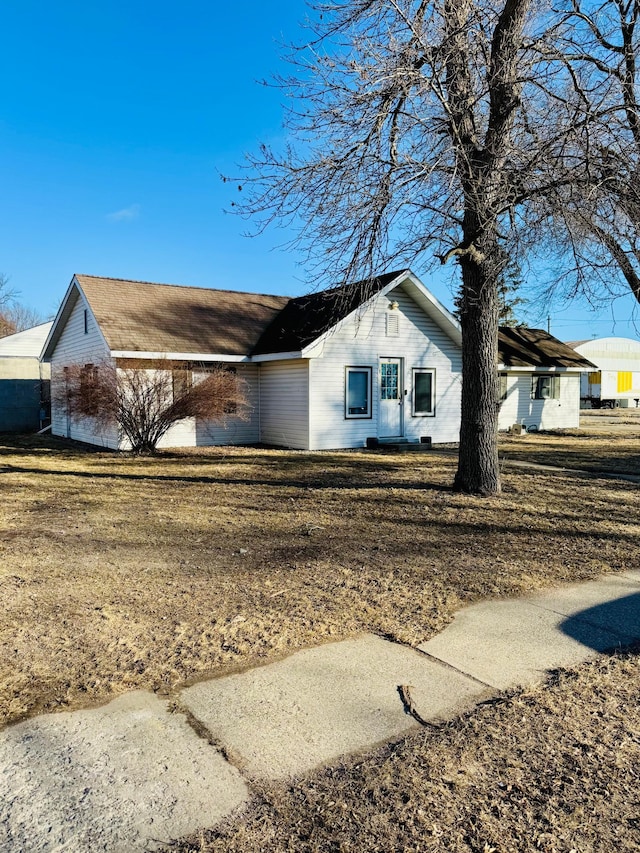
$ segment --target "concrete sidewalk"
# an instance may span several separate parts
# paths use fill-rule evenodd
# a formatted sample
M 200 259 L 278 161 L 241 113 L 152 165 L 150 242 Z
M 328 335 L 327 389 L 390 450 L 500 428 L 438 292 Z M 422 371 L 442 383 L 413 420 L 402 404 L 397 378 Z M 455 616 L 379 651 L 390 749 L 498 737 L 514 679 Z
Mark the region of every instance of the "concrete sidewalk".
M 235 675 L 203 682 L 180 691 L 173 704 L 141 691 L 130 693 L 99 709 L 42 716 L 11 727 L 0 734 L 0 850 L 12 853 L 102 850 L 111 853 L 151 850 L 157 845 L 214 823 L 243 805 L 249 799 L 252 779 L 283 779 L 398 737 L 419 724 L 409 710 L 424 720 L 446 719 L 505 688 L 541 681 L 549 669 L 577 664 L 605 650 L 640 640 L 640 570 L 517 599 L 481 603 L 462 610 L 446 630 L 414 650 L 369 635 L 302 651 L 281 661 Z

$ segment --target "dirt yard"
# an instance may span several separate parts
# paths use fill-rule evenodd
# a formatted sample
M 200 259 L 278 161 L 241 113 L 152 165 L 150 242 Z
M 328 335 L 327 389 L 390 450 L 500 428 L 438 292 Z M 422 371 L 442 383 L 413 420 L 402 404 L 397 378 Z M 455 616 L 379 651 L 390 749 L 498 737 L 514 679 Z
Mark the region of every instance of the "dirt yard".
M 85 450 L 50 441 L 5 443 L 0 448 L 0 582 L 3 604 L 0 616 L 0 722 L 7 723 L 41 711 L 81 707 L 104 701 L 135 686 L 167 693 L 187 681 L 273 659 L 303 647 L 370 631 L 415 645 L 440 630 L 460 605 L 483 597 L 506 595 L 636 566 L 640 534 L 640 491 L 634 483 L 504 468 L 504 494 L 486 501 L 450 492 L 456 458 L 444 453 L 390 455 L 359 452 L 311 453 L 242 449 L 211 449 L 142 459 Z M 508 455 L 546 460 L 554 447 L 556 456 L 584 458 L 591 447 L 591 463 L 634 467 L 640 452 L 639 434 L 595 443 L 589 436 L 529 436 L 507 441 Z

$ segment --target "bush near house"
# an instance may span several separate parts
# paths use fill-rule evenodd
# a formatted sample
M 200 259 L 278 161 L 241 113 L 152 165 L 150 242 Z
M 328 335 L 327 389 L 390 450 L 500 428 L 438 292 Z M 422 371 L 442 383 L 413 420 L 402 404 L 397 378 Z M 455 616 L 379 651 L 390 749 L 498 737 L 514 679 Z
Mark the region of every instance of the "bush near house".
M 99 428 L 117 427 L 121 436 L 127 440 L 133 453 L 154 453 L 161 439 L 173 425 L 184 419 L 193 418 L 209 422 L 222 422 L 230 412 L 237 418 L 246 418 L 248 407 L 244 384 L 231 370 L 220 367 L 210 367 L 198 381 L 192 381 L 192 372 L 164 359 L 137 361 L 128 360 L 125 367 L 114 361 L 104 361 L 97 364 L 68 364 L 58 372 L 54 386 L 55 404 L 74 420 L 89 419 Z

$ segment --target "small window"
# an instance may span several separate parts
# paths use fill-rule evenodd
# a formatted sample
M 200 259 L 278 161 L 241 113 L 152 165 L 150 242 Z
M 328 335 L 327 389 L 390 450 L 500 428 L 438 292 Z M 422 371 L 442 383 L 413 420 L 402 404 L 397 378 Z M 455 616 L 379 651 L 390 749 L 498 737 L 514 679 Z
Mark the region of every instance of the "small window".
M 498 391 L 499 397 L 499 401 L 502 402 L 506 399 L 507 395 L 507 373 L 499 373 L 499 387 Z
M 559 399 L 560 395 L 560 376 L 545 375 L 547 376 L 532 376 L 531 399 L 538 400 Z
M 88 309 L 84 308 L 84 320 L 83 318 L 84 325 L 84 334 L 88 334 L 89 325 L 88 320 Z
M 179 399 L 185 395 L 190 389 L 192 385 L 192 375 L 191 370 L 182 368 L 174 369 L 172 373 L 172 379 L 173 397 L 174 401 Z
M 372 418 L 371 402 L 372 367 L 346 367 L 345 407 L 345 418 Z
M 413 368 L 413 410 L 412 414 L 415 416 L 433 416 L 435 413 L 435 371 L 429 369 Z
M 82 392 L 84 392 L 96 385 L 98 378 L 98 369 L 93 363 L 87 363 L 82 368 L 80 372 L 80 388 Z

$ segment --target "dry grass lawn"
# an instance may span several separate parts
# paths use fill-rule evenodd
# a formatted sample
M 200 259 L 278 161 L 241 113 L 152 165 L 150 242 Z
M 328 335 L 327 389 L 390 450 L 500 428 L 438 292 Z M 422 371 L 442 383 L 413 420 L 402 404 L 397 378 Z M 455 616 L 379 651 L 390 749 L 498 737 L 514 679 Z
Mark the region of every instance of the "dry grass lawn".
M 356 452 L 311 453 L 242 449 L 212 449 L 140 459 L 84 450 L 51 440 L 6 440 L 0 440 L 0 590 L 0 726 L 39 712 L 90 706 L 136 686 L 168 693 L 190 680 L 277 658 L 299 648 L 369 630 L 414 645 L 440 630 L 461 605 L 483 597 L 508 595 L 636 566 L 640 540 L 640 488 L 629 482 L 505 467 L 503 495 L 484 501 L 450 492 L 456 458 L 446 453 L 391 455 Z M 640 849 L 640 659 L 633 653 L 558 674 L 545 689 L 513 695 L 439 727 L 422 730 L 379 752 L 312 775 L 289 786 L 266 786 L 239 821 L 184 843 L 182 850 L 255 852 L 260 851 L 463 851 L 467 853 L 627 851 Z M 509 458 L 594 470 L 639 473 L 640 424 L 622 431 L 600 419 L 597 440 L 585 429 L 574 435 L 505 437 L 502 452 Z
M 640 489 L 629 483 L 507 468 L 502 496 L 484 501 L 450 492 L 456 459 L 443 453 L 389 455 L 358 452 L 312 453 L 243 449 L 210 449 L 141 459 L 69 447 L 60 441 L 5 441 L 0 448 L 0 583 L 3 605 L 0 615 L 0 725 L 40 712 L 95 704 L 136 686 L 166 693 L 187 681 L 272 659 L 306 646 L 370 631 L 415 645 L 441 629 L 459 606 L 482 597 L 508 595 L 636 566 L 640 534 Z M 640 437 L 627 437 L 631 458 L 640 451 Z M 567 447 L 582 439 L 558 437 Z
M 608 410 L 587 410 L 582 412 L 580 429 L 518 436 L 501 435 L 501 455 L 504 460 L 534 461 L 542 464 L 584 470 L 592 472 L 615 472 L 640 476 L 640 408 Z

